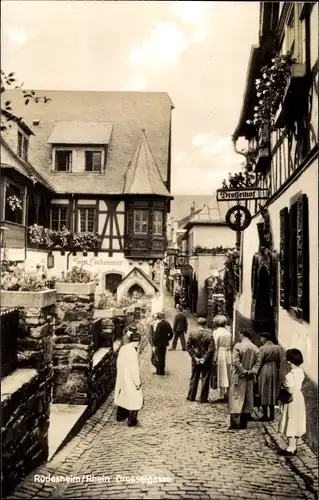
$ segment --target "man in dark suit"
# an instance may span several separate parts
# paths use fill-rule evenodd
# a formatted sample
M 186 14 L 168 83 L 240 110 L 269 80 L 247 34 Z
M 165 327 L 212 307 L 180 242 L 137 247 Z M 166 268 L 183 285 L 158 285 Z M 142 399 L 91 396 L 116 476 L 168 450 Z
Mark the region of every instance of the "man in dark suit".
M 153 340 L 152 344 L 154 347 L 155 354 L 157 359 L 156 374 L 159 375 L 165 375 L 165 369 L 166 351 L 170 341 L 173 337 L 173 331 L 171 326 L 165 319 L 165 314 L 166 313 L 162 312 L 158 314 L 158 322 L 155 329 L 153 336 Z
M 181 305 L 178 305 L 177 308 L 178 312 L 175 317 L 174 322 L 173 330 L 174 332 L 174 336 L 172 344 L 172 348 L 169 350 L 176 350 L 178 339 L 180 339 L 183 351 L 186 351 L 186 346 L 185 333 L 187 332 L 188 324 L 187 319 L 184 313 L 183 314 L 183 309 Z
M 206 330 L 206 318 L 199 318 L 198 321 L 199 328 L 197 332 L 190 333 L 187 343 L 187 348 L 192 360 L 192 371 L 187 399 L 190 401 L 195 401 L 200 377 L 202 376 L 202 386 L 200 398 L 200 403 L 206 403 L 208 399 L 211 372 L 212 358 L 215 348 L 213 335 Z

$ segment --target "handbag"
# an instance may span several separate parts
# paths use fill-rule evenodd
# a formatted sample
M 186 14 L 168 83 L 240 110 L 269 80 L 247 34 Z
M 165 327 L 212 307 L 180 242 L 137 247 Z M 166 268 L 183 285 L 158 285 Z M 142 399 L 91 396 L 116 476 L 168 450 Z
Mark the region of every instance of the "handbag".
M 281 403 L 286 404 L 288 404 L 292 402 L 293 401 L 293 397 L 291 393 L 282 385 L 281 384 L 278 395 L 278 399 Z
M 260 408 L 261 404 L 261 399 L 259 389 L 259 385 L 257 380 L 255 380 L 254 383 L 254 407 L 256 408 Z

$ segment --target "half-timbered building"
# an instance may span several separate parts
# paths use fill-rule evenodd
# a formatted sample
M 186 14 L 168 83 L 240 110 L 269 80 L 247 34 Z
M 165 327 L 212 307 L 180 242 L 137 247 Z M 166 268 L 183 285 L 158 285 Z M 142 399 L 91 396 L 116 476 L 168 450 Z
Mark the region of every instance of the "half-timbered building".
M 259 45 L 252 47 L 242 111 L 238 124 L 233 136 L 235 142 L 240 138 L 246 138 L 250 151 L 258 151 L 252 168 L 256 176 L 256 186 L 270 190 L 267 202 L 249 201 L 245 203 L 253 217 L 251 224 L 242 234 L 241 248 L 242 272 L 241 288 L 237 304 L 237 320 L 254 327 L 256 331 L 271 329 L 277 337 L 279 344 L 285 349 L 295 347 L 303 352 L 306 377 L 304 386 L 307 408 L 307 436 L 313 448 L 318 449 L 317 419 L 318 347 L 318 66 L 318 4 L 310 3 L 265 2 L 260 4 L 260 22 Z M 289 52 L 292 56 L 292 62 L 285 80 L 285 87 L 277 107 L 271 110 L 270 120 L 256 124 L 256 110 L 260 109 L 260 96 L 257 83 L 264 78 L 265 68 L 270 68 L 284 54 Z
M 46 263 L 50 251 L 50 275 L 57 275 L 74 265 L 82 265 L 98 275 L 100 292 L 106 289 L 115 292 L 121 282 L 121 290 L 126 288 L 122 283 L 129 274 L 131 284 L 148 294 L 157 290 L 156 284 L 150 281 L 155 263 L 164 258 L 166 246 L 166 218 L 170 209 L 171 159 L 171 114 L 173 106 L 167 93 L 156 92 L 121 92 L 37 91 L 37 96 L 45 96 L 50 102 L 25 105 L 19 91 L 7 91 L 16 115 L 23 116 L 26 124 L 23 131 L 29 162 L 35 172 L 42 172 L 46 180 L 45 208 L 37 206 L 37 212 L 28 219 L 24 216 L 20 222 L 27 234 L 24 261 Z M 19 155 L 21 126 L 14 123 L 4 134 L 4 139 L 15 156 Z M 25 210 L 31 210 L 33 203 L 32 192 L 19 190 L 23 195 Z M 42 238 L 34 224 L 44 226 Z M 0 220 L 8 222 L 4 213 Z

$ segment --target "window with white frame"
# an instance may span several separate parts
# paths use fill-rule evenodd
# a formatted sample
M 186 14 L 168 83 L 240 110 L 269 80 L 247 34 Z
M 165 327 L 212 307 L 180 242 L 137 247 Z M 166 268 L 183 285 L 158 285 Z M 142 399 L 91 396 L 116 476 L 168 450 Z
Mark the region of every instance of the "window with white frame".
M 285 46 L 286 52 L 291 51 L 293 58 L 295 58 L 297 63 L 303 63 L 305 58 L 305 21 L 300 19 L 301 10 L 303 5 L 300 1 L 295 3 L 291 3 L 290 11 L 287 20 L 286 24 L 285 37 Z
M 81 208 L 79 209 L 80 217 L 80 229 L 79 227 L 80 232 L 85 233 L 90 232 L 94 232 L 95 228 L 95 208 Z
M 67 227 L 68 217 L 68 208 L 66 207 L 61 207 L 55 206 L 57 207 L 52 207 L 50 210 L 50 228 L 57 231 L 61 231 L 64 227 Z
M 29 160 L 28 159 L 28 150 L 29 140 L 28 136 L 24 134 L 21 130 L 18 130 L 18 137 L 17 152 L 19 157 L 25 161 Z
M 134 210 L 134 233 L 137 234 L 147 234 L 148 232 L 148 217 L 149 215 L 147 210 Z
M 55 171 L 60 172 L 71 172 L 72 166 L 72 151 L 68 150 L 56 150 L 55 153 Z
M 154 211 L 153 214 L 153 234 L 156 235 L 163 235 L 163 212 L 161 211 Z
M 102 164 L 102 155 L 101 151 L 86 151 L 85 154 L 85 171 L 92 172 L 101 172 Z

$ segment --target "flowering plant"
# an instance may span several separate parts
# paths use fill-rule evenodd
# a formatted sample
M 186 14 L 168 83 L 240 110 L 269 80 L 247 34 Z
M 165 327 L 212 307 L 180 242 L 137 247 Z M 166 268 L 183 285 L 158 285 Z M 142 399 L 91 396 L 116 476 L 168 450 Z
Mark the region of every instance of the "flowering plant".
M 55 278 L 56 283 L 57 282 L 72 283 L 88 283 L 93 282 L 96 278 L 96 277 L 92 275 L 93 274 L 86 270 L 81 266 L 81 267 L 74 266 L 72 269 L 66 272 L 63 271 L 60 278 Z
M 230 248 L 225 248 L 221 246 L 211 248 L 203 247 L 199 246 L 196 246 L 193 252 L 194 255 L 201 254 L 207 254 L 207 253 L 215 255 L 226 254 L 229 252 Z
M 54 232 L 52 230 L 36 224 L 33 225 L 28 227 L 28 229 L 29 241 L 32 243 L 45 246 L 45 247 L 49 248 L 53 246 L 53 242 Z
M 97 297 L 96 304 L 96 308 L 99 309 L 109 309 L 115 307 L 116 307 L 116 300 L 114 294 L 108 290 L 107 290 L 103 292 Z
M 101 247 L 101 237 L 96 233 L 74 233 L 73 238 L 73 245 L 75 249 L 87 250 L 90 249 L 97 249 Z
M 49 289 L 47 288 L 45 281 L 46 276 L 41 265 L 31 266 L 32 265 L 27 266 L 24 264 L 15 264 L 7 266 L 1 270 L 1 289 L 7 291 L 40 291 Z
M 11 195 L 13 196 L 9 196 L 7 199 L 9 206 L 13 212 L 17 210 L 22 210 L 22 202 L 20 198 L 15 195 Z
M 225 263 L 225 267 L 224 282 L 225 288 L 228 292 L 232 292 L 234 296 L 238 293 L 239 289 L 239 278 L 240 264 L 239 260 L 240 256 L 239 250 L 235 249 L 229 251 L 226 258 Z
M 70 242 L 70 238 L 71 232 L 66 228 L 61 229 L 63 230 L 57 231 L 53 231 L 52 234 L 53 232 L 54 245 L 60 246 L 64 249 L 68 247 Z
M 252 124 L 259 127 L 266 122 L 270 124 L 272 130 L 273 128 L 273 118 L 284 96 L 288 79 L 291 73 L 291 67 L 296 60 L 292 58 L 292 54 L 289 52 L 286 54 L 280 54 L 275 56 L 271 61 L 271 65 L 265 66 L 261 69 L 261 77 L 255 80 L 256 94 L 258 101 L 257 105 L 254 108 L 255 113 L 252 121 L 247 120 L 247 123 Z

